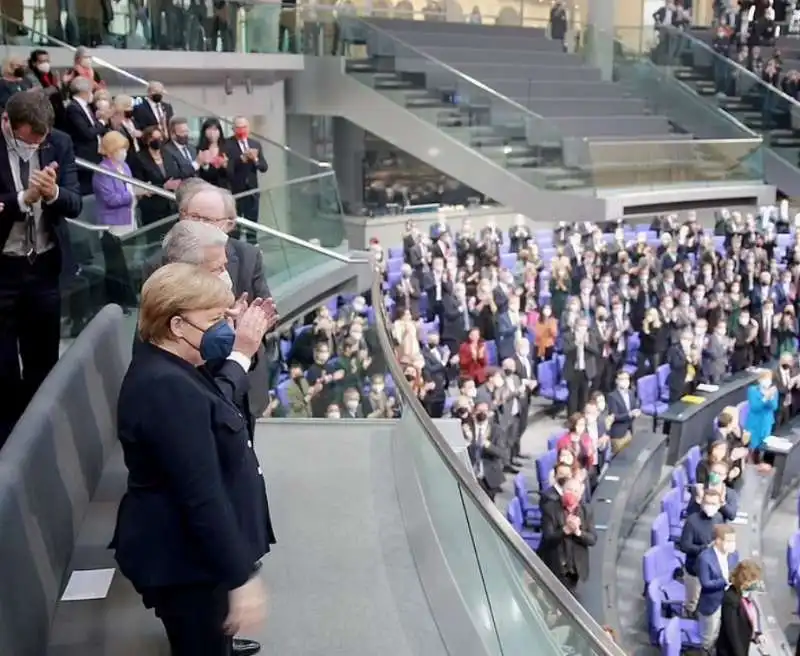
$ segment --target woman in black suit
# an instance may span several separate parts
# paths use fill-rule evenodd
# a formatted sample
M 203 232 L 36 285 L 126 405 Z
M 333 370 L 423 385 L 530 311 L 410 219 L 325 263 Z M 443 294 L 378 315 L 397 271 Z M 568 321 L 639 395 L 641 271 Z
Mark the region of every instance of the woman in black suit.
M 163 135 L 158 126 L 151 126 L 144 129 L 142 133 L 142 142 L 144 146 L 139 153 L 132 171 L 134 177 L 157 187 L 161 187 L 173 192 L 180 183 L 180 174 L 173 159 L 162 154 L 162 147 L 164 142 Z M 177 207 L 174 202 L 161 196 L 153 195 L 143 195 L 139 201 L 140 219 L 141 225 L 148 225 L 169 216 L 177 213 Z
M 219 120 L 215 118 L 208 118 L 202 123 L 197 149 L 198 153 L 206 151 L 208 163 L 198 169 L 198 176 L 207 182 L 221 188 L 230 189 L 230 182 L 228 178 L 228 158 L 226 154 L 225 142 L 222 126 Z
M 751 599 L 752 592 L 758 587 L 762 579 L 761 567 L 754 560 L 744 560 L 737 565 L 731 574 L 731 584 L 725 592 L 722 603 L 720 631 L 716 646 L 716 656 L 748 656 L 751 643 L 757 643 L 761 637 L 759 610 Z
M 224 382 L 207 371 L 205 364 L 225 362 L 231 354 L 236 336 L 225 317 L 234 300 L 228 286 L 217 276 L 192 265 L 176 263 L 160 267 L 143 285 L 138 331 L 141 342 L 137 343 L 119 394 L 117 424 L 128 474 L 128 486 L 119 508 L 115 533 L 111 545 L 121 572 L 131 581 L 147 608 L 153 608 L 166 630 L 173 656 L 230 656 L 234 633 L 262 622 L 266 597 L 258 573 L 258 563 L 274 543 L 264 483 L 245 419 L 224 389 Z

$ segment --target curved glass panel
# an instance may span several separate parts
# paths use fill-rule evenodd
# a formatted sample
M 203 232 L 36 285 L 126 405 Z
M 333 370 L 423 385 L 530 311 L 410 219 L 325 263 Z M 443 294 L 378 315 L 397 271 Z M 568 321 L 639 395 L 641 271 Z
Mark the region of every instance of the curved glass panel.
M 384 308 L 376 306 L 376 324 L 379 340 L 389 369 L 392 373 L 403 408 L 402 422 L 403 438 L 410 451 L 427 510 L 442 552 L 465 606 L 489 653 L 510 656 L 534 651 L 545 656 L 560 656 L 566 654 L 622 656 L 622 652 L 514 532 L 497 509 L 480 489 L 473 474 L 457 456 L 435 427 L 404 377 L 401 365 L 390 355 L 394 352 L 389 321 Z M 372 291 L 373 298 L 381 298 L 380 281 L 376 279 Z

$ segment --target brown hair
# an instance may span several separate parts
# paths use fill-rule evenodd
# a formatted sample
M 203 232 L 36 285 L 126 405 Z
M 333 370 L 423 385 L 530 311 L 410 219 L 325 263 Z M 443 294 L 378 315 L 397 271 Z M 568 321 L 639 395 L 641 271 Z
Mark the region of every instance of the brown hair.
M 738 563 L 731 574 L 731 583 L 736 590 L 741 593 L 747 586 L 762 579 L 762 570 L 759 564 L 754 559 L 746 559 Z
M 152 125 L 148 126 L 142 131 L 141 140 L 144 144 L 148 145 L 154 133 L 157 132 L 161 134 L 162 140 L 164 137 L 164 132 L 159 125 Z
M 571 415 L 567 420 L 567 428 L 570 433 L 575 432 L 579 421 L 584 420 L 584 415 L 580 412 L 576 412 Z

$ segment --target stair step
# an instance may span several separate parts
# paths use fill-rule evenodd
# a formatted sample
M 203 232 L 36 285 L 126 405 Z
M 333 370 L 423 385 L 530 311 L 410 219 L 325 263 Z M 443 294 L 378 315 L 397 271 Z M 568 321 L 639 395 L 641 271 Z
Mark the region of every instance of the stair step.
M 413 86 L 412 82 L 406 80 L 396 79 L 374 79 L 374 88 L 379 89 L 407 89 Z

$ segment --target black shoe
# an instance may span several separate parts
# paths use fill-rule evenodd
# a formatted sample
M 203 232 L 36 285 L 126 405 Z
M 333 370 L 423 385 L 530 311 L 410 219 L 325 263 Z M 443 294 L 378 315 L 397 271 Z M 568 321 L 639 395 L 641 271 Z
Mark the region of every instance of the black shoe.
M 519 459 L 526 460 L 530 460 L 532 459 L 532 455 L 528 453 L 519 453 L 516 457 Z
M 510 465 L 506 465 L 504 468 L 504 472 L 516 474 L 520 472 L 520 469 L 516 467 Z
M 240 638 L 233 638 L 233 653 L 237 656 L 253 656 L 261 651 L 261 645 L 259 642 L 252 640 Z

